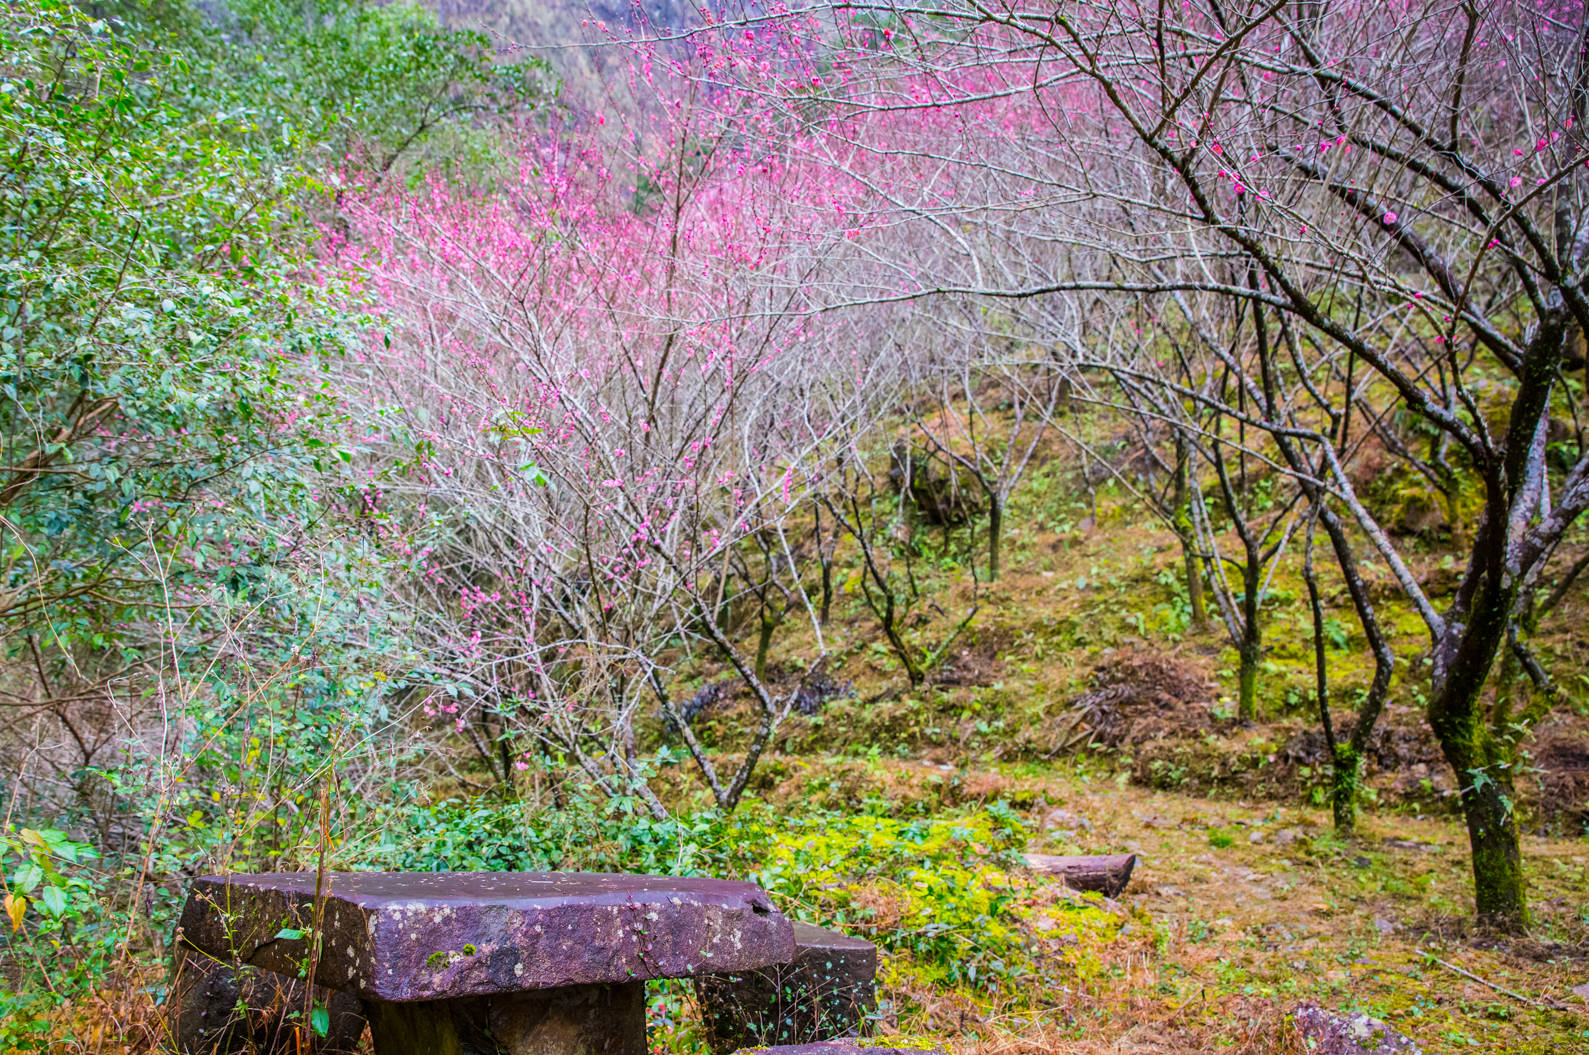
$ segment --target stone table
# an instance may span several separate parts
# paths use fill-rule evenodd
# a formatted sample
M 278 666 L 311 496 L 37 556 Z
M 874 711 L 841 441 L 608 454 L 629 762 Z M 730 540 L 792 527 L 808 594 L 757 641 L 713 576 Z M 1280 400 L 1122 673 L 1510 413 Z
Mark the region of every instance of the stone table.
M 791 925 L 755 884 L 708 879 L 588 873 L 325 873 L 320 895 L 320 941 L 313 982 L 363 999 L 377 1055 L 646 1055 L 644 980 L 753 969 L 790 961 L 795 952 Z M 181 918 L 180 940 L 212 956 L 291 975 L 307 971 L 316 916 L 316 874 L 300 872 L 201 877 L 193 883 Z

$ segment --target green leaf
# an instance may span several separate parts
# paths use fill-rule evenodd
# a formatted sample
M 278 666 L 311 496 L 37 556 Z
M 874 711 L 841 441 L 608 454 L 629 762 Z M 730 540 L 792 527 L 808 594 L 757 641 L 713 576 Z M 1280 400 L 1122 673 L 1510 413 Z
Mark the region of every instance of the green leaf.
M 304 931 L 299 929 L 287 928 L 282 928 L 275 936 L 276 939 L 285 940 L 301 940 L 304 936 Z
M 328 1035 L 330 1022 L 328 1009 L 317 1004 L 313 1009 L 311 1015 L 311 1027 L 317 1036 L 324 1037 Z
M 40 899 L 45 909 L 50 915 L 58 917 L 64 912 L 66 905 L 66 898 L 61 888 L 54 886 L 46 886 L 40 895 Z
M 44 875 L 43 870 L 34 862 L 26 866 L 18 871 L 14 878 L 14 884 L 23 894 L 31 894 L 43 879 Z

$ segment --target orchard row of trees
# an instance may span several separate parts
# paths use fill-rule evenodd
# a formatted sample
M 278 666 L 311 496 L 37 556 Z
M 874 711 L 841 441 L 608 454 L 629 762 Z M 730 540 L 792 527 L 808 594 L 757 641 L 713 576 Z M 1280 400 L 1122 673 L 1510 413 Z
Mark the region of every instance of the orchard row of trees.
M 1334 757 L 1336 818 L 1350 826 L 1363 747 L 1390 688 L 1395 657 L 1360 571 L 1365 554 L 1383 561 L 1427 628 L 1430 675 L 1429 722 L 1456 776 L 1471 839 L 1479 913 L 1516 924 L 1526 916 L 1513 790 L 1521 740 L 1562 695 L 1527 640 L 1562 592 L 1540 588 L 1589 498 L 1589 464 L 1581 413 L 1586 298 L 1589 39 L 1582 3 L 1317 3 L 1165 6 L 1085 2 L 1039 13 L 1009 4 L 848 5 L 820 29 L 816 13 L 759 23 L 786 35 L 788 54 L 813 55 L 815 38 L 849 43 L 793 76 L 765 67 L 739 81 L 817 141 L 811 160 L 868 188 L 867 213 L 886 220 L 890 240 L 910 229 L 936 253 L 876 251 L 896 267 L 897 286 L 878 285 L 875 300 L 969 295 L 1001 302 L 1073 371 L 1094 401 L 1115 407 L 1143 433 L 1172 488 L 1160 505 L 1203 570 L 1241 660 L 1241 710 L 1252 714 L 1263 572 L 1302 523 L 1316 627 L 1320 718 Z M 1442 609 L 1427 596 L 1409 560 L 1360 495 L 1353 463 L 1376 448 L 1410 465 L 1442 497 L 1464 553 L 1460 586 Z M 1374 657 L 1376 674 L 1350 734 L 1335 733 L 1313 556 L 1322 535 Z M 1278 515 L 1256 516 L 1248 474 L 1259 465 L 1290 489 Z M 1201 494 L 1206 470 L 1240 547 L 1233 560 L 1220 553 Z
M 1240 713 L 1254 714 L 1265 587 L 1286 548 L 1302 549 L 1316 639 L 1318 715 L 1332 754 L 1336 819 L 1352 826 L 1364 751 L 1399 664 L 1426 666 L 1429 720 L 1461 788 L 1481 915 L 1514 924 L 1527 916 L 1513 788 L 1523 739 L 1563 694 L 1528 641 L 1583 566 L 1562 547 L 1589 501 L 1589 462 L 1581 416 L 1586 250 L 1584 125 L 1589 78 L 1582 4 L 1421 2 L 1401 5 L 1081 3 L 1039 13 L 1012 6 L 868 4 L 733 17 L 684 37 L 627 41 L 630 104 L 521 139 L 516 171 L 495 184 L 360 198 L 342 252 L 375 252 L 369 275 L 397 324 L 368 355 L 369 404 L 401 418 L 405 431 L 375 463 L 405 466 L 406 501 L 387 489 L 369 499 L 416 554 L 415 621 L 503 729 L 515 718 L 598 779 L 645 787 L 632 723 L 644 707 L 680 705 L 669 671 L 697 645 L 720 655 L 759 703 L 759 728 L 733 775 L 720 774 L 680 720 L 686 743 L 721 805 L 730 808 L 793 697 L 777 697 L 723 612 L 736 597 L 754 614 L 760 643 L 793 612 L 822 623 L 811 584 L 828 583 L 825 523 L 857 548 L 861 590 L 913 684 L 935 655 L 901 633 L 899 582 L 910 574 L 888 532 L 905 500 L 946 519 L 970 501 L 987 514 L 989 575 L 998 575 L 1002 511 L 1042 435 L 1072 398 L 1115 416 L 1143 440 L 1152 470 L 1136 474 L 1144 502 L 1183 540 L 1190 594 L 1201 618 L 1206 592 L 1240 659 Z M 1389 458 L 1428 482 L 1464 554 L 1457 591 L 1438 605 L 1363 491 L 1365 458 Z M 1318 562 L 1331 562 L 1373 658 L 1374 674 L 1350 727 L 1333 714 Z M 1397 656 L 1362 567 L 1372 557 L 1427 628 L 1427 650 Z M 935 481 L 897 447 L 903 429 L 955 470 Z
M 1562 696 L 1528 640 L 1583 565 L 1559 559 L 1589 496 L 1581 405 L 1589 176 L 1583 142 L 1589 71 L 1582 4 L 1458 2 L 1142 5 L 1114 0 L 1035 12 L 1009 5 L 853 4 L 730 18 L 678 40 L 630 41 L 629 115 L 523 145 L 516 185 L 361 201 L 353 247 L 380 245 L 375 274 L 405 333 L 371 361 L 399 404 L 437 416 L 411 424 L 415 495 L 434 518 L 466 517 L 466 550 L 425 548 L 428 581 L 475 592 L 462 625 L 448 613 L 438 633 L 489 700 L 513 699 L 540 732 L 592 771 L 637 773 L 632 718 L 652 697 L 672 713 L 668 663 L 695 640 L 720 653 L 760 703 L 760 729 L 734 775 L 725 781 L 679 724 L 720 804 L 731 807 L 789 701 L 777 699 L 720 614 L 735 589 L 757 610 L 762 637 L 792 610 L 814 615 L 805 567 L 826 561 L 820 513 L 859 549 L 862 591 L 914 684 L 934 655 L 900 634 L 898 549 L 886 535 L 904 495 L 934 505 L 894 454 L 894 488 L 879 487 L 880 454 L 905 426 L 955 469 L 937 515 L 952 517 L 960 479 L 987 513 L 990 574 L 997 575 L 1002 507 L 1069 391 L 1134 428 L 1153 462 L 1142 497 L 1182 539 L 1194 605 L 1207 593 L 1240 658 L 1240 713 L 1254 715 L 1267 576 L 1288 546 L 1302 547 L 1315 629 L 1319 718 L 1333 756 L 1335 816 L 1352 826 L 1364 751 L 1400 661 L 1427 665 L 1430 723 L 1461 787 L 1481 915 L 1516 924 L 1527 915 L 1513 789 L 1522 739 Z M 1463 553 L 1460 586 L 1438 607 L 1362 492 L 1361 462 L 1367 455 L 1396 459 L 1437 493 Z M 1349 730 L 1333 715 L 1317 561 L 1331 560 L 1374 660 L 1374 675 Z M 1427 627 L 1427 651 L 1398 657 L 1361 569 L 1372 556 Z

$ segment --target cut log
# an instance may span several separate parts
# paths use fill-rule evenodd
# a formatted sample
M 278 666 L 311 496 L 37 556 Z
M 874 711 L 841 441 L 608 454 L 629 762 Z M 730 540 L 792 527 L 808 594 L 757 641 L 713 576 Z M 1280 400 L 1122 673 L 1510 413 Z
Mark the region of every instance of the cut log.
M 944 1055 L 944 1049 L 929 1041 L 912 1041 L 906 1038 L 880 1038 L 872 1040 L 841 1039 L 799 1044 L 743 1048 L 733 1055 Z
M 1028 853 L 1024 857 L 1027 867 L 1034 872 L 1060 879 L 1066 886 L 1079 891 L 1095 891 L 1111 898 L 1117 897 L 1127 886 L 1136 862 L 1136 854 L 1073 856 L 1062 856 Z

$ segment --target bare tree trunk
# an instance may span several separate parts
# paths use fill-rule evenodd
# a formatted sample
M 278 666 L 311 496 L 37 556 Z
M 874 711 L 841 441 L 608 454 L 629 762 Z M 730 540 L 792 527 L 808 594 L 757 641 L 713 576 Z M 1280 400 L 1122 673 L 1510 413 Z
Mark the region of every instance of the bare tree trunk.
M 764 609 L 760 624 L 757 648 L 754 664 L 755 673 L 757 680 L 765 681 L 766 673 L 766 663 L 772 637 L 777 625 L 776 621 L 767 616 Z
M 1192 479 L 1190 451 L 1184 436 L 1178 430 L 1176 434 L 1175 489 L 1173 524 L 1181 545 L 1190 612 L 1191 630 L 1200 631 L 1207 625 L 1207 611 L 1190 502 L 1190 490 Z
M 1001 546 L 1003 515 L 1003 501 L 996 491 L 988 490 L 989 508 L 989 581 L 998 581 L 1001 565 Z
M 859 547 L 862 560 L 860 583 L 862 599 L 877 620 L 893 652 L 905 670 L 912 689 L 920 688 L 925 679 L 925 672 L 914 651 L 901 634 L 903 615 L 894 589 L 895 581 L 891 572 L 882 566 L 872 540 L 868 538 L 863 513 L 855 496 L 848 496 L 854 523 L 847 523 L 830 502 L 829 511 L 844 526 Z M 914 582 L 908 585 L 911 597 L 915 596 Z
M 1242 637 L 1239 649 L 1239 682 L 1238 715 L 1244 721 L 1256 720 L 1256 692 L 1258 668 L 1261 657 L 1261 630 L 1258 619 L 1258 605 L 1261 569 L 1256 554 L 1249 552 L 1243 571 L 1243 614 Z
M 827 626 L 830 618 L 831 603 L 833 595 L 833 569 L 840 527 L 836 524 L 828 545 L 824 546 L 820 503 L 814 503 L 815 531 L 814 539 L 820 568 L 821 592 L 818 621 L 821 626 Z
M 1478 784 L 1469 773 L 1461 782 L 1465 816 L 1471 844 L 1477 913 L 1480 919 L 1510 931 L 1526 925 L 1528 919 L 1526 886 L 1521 857 L 1519 832 L 1513 805 L 1515 796 L 1511 774 L 1509 769 L 1497 771 L 1497 776 Z
M 1332 808 L 1338 830 L 1352 831 L 1355 827 L 1360 796 L 1362 764 L 1375 726 L 1388 696 L 1394 668 L 1394 655 L 1374 612 L 1355 554 L 1342 524 L 1333 512 L 1326 508 L 1322 516 L 1359 619 L 1375 659 L 1375 672 L 1366 698 L 1360 707 L 1350 737 L 1333 751 Z
M 1512 750 L 1494 736 L 1481 707 L 1481 696 L 1496 655 L 1504 639 L 1515 593 L 1481 573 L 1470 572 L 1470 577 L 1480 577 L 1466 627 L 1462 629 L 1449 664 L 1439 674 L 1439 689 L 1429 706 L 1429 720 L 1447 760 L 1456 775 L 1470 840 L 1476 909 L 1480 919 L 1504 929 L 1517 929 L 1527 924 L 1526 885 L 1521 865 L 1520 838 L 1514 808 Z M 1492 516 L 1480 527 L 1475 548 L 1480 561 L 1497 530 Z
M 871 591 L 863 586 L 863 591 L 868 597 L 868 603 L 878 616 L 892 650 L 905 668 L 910 685 L 913 690 L 919 688 L 924 681 L 925 675 L 916 661 L 912 650 L 900 633 L 896 599 L 885 583 L 878 587 L 882 597 L 881 608 L 870 600 Z
M 1320 592 L 1313 564 L 1314 534 L 1315 523 L 1310 523 L 1304 554 L 1303 577 L 1308 594 L 1313 636 L 1316 704 L 1327 748 L 1332 760 L 1331 799 L 1333 817 L 1337 832 L 1349 833 L 1355 825 L 1357 776 L 1360 770 L 1356 759 L 1347 757 L 1336 737 L 1329 702 L 1327 645 Z

